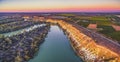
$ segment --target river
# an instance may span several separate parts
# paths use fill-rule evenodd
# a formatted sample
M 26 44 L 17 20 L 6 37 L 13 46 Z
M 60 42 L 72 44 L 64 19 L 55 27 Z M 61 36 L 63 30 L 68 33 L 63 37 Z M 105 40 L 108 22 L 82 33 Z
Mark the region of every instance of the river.
M 22 34 L 20 33 L 28 32 L 34 29 L 39 27 L 46 26 L 46 24 L 39 24 L 37 25 L 36 25 L 28 27 L 21 29 L 19 29 L 19 30 L 6 33 L 0 34 L 3 35 L 5 37 L 9 37 L 15 35 Z
M 46 37 L 44 42 L 39 46 L 39 51 L 35 54 L 34 58 L 29 61 L 30 62 L 84 62 L 81 60 L 82 59 L 78 57 L 75 53 L 71 46 L 69 41 L 67 37 L 64 33 L 62 29 L 61 29 L 56 25 L 52 25 L 49 32 L 48 33 L 47 37 Z

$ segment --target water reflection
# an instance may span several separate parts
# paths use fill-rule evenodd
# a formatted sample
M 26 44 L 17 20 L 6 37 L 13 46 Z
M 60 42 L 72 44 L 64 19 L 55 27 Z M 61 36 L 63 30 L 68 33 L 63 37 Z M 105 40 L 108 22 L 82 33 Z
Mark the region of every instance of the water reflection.
M 46 37 L 44 43 L 40 45 L 39 50 L 35 57 L 28 62 L 82 62 L 82 61 L 75 53 L 71 47 L 71 46 L 68 39 L 67 38 L 66 34 L 65 36 L 63 32 L 58 26 L 54 25 L 55 26 L 51 26 L 50 31 L 47 36 L 47 39 Z

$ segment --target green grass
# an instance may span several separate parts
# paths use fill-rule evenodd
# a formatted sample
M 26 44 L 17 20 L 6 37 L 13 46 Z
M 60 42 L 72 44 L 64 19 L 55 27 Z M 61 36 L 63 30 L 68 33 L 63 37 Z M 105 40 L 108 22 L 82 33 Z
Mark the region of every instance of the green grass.
M 100 32 L 104 34 L 108 34 L 107 35 L 113 32 L 115 32 L 115 30 L 111 27 L 113 26 L 99 26 L 96 28 L 102 28 L 104 30 L 100 31 Z
M 75 16 L 75 14 L 59 14 L 57 15 L 64 16 Z
M 100 26 L 97 28 L 103 28 L 103 30 L 99 31 L 101 33 L 107 36 L 108 37 L 109 37 L 115 40 L 119 41 L 120 44 L 120 31 L 115 31 L 112 26 Z
M 83 20 L 88 20 L 92 17 L 88 16 L 78 16 L 80 17 L 75 17 L 80 19 Z
M 87 18 L 89 22 L 82 22 L 81 20 L 78 24 L 86 27 L 86 24 L 88 26 L 90 24 L 95 24 L 95 23 L 99 26 L 109 26 L 113 23 L 112 22 L 108 20 L 105 16 L 96 16 L 92 17 L 93 16 L 89 17 L 84 17 L 79 18 L 80 21 L 82 18 L 84 19 L 82 20 L 87 20 Z M 78 18 L 77 17 L 77 19 L 78 19 Z
M 81 18 L 83 18 L 84 21 L 85 18 L 85 20 L 89 19 L 88 22 L 78 21 L 80 22 L 76 23 L 82 26 L 86 27 L 91 23 L 97 23 L 98 27 L 97 25 L 97 28 L 102 28 L 103 30 L 97 32 L 101 32 L 100 33 L 105 35 L 106 36 L 118 41 L 119 41 L 120 44 L 120 30 L 119 32 L 115 31 L 111 25 L 114 24 L 112 22 L 108 20 L 105 16 L 95 16 L 93 17 L 88 17 L 90 18 L 86 17 L 88 18 L 84 17 L 83 17 L 78 19 L 81 20 L 83 19 Z
M 90 23 L 97 23 L 98 25 L 102 25 L 109 26 L 113 23 L 112 22 L 108 20 L 105 16 L 95 16 L 90 18 Z
M 95 17 L 91 17 L 90 20 L 98 21 L 99 19 L 99 21 L 108 20 L 105 16 L 93 16 Z
M 105 16 L 96 16 L 92 17 L 94 16 L 89 17 L 91 16 L 88 17 L 84 16 L 86 17 L 81 16 L 83 17 L 78 17 L 73 19 L 86 20 L 90 21 L 88 22 L 84 22 L 80 21 L 78 24 L 82 25 L 86 27 L 86 25 L 92 24 L 96 24 L 95 23 L 99 26 L 99 25 L 102 26 L 100 25 L 105 26 L 111 26 L 112 22 L 108 20 Z
M 79 21 L 81 22 L 76 23 L 84 27 L 87 27 L 89 24 L 89 22 L 85 22 Z
M 120 26 L 120 23 L 116 22 L 115 22 L 112 24 Z
M 0 33 L 0 38 L 3 38 L 5 36 L 1 34 Z

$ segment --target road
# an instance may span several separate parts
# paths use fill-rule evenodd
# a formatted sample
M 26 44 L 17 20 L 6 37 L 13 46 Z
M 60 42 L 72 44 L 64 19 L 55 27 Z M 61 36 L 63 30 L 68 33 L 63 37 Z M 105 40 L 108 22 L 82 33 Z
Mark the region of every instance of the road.
M 120 55 L 120 44 L 119 44 L 116 42 L 110 39 L 109 39 L 106 37 L 96 32 L 90 30 L 81 26 L 74 23 L 68 22 L 69 23 L 73 25 L 75 27 L 81 31 L 79 32 L 81 32 L 88 36 L 94 40 L 95 40 L 97 44 L 107 48 L 108 49 L 109 49 L 113 51 L 119 55 Z

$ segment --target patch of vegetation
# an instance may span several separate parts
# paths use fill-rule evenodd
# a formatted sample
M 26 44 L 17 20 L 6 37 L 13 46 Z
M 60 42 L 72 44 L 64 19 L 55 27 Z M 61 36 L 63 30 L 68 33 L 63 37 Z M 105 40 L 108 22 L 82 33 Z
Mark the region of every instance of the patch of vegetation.
M 119 41 L 120 44 L 120 31 L 119 31 L 117 32 L 110 33 L 111 38 L 116 39 L 118 41 Z
M 101 33 L 115 40 L 120 41 L 120 31 L 115 31 L 112 26 L 98 26 L 98 28 L 103 28 L 103 30 L 99 31 Z M 120 42 L 119 41 L 119 43 L 120 43 Z
M 120 23 L 117 23 L 115 24 L 120 26 Z
M 64 16 L 69 16 L 67 17 L 71 16 L 75 16 L 75 14 L 59 14 L 57 15 Z
M 91 20 L 97 21 L 100 20 L 98 21 L 108 20 L 105 16 L 94 16 L 89 19 Z
M 114 30 L 114 28 L 110 25 L 114 24 L 109 20 L 108 21 L 107 17 L 103 16 L 93 16 L 89 17 L 91 16 L 87 17 L 83 17 L 83 16 L 78 19 L 77 17 L 75 21 L 74 19 L 74 22 L 78 21 L 77 24 L 82 25 L 80 26 L 86 27 L 90 24 L 92 23 L 96 23 L 98 25 L 97 28 L 101 28 L 104 29 L 97 32 L 100 32 L 102 34 L 103 34 L 108 37 L 118 41 L 120 41 L 120 30 L 119 32 Z M 85 19 L 87 22 L 84 22 Z
M 88 17 L 84 16 L 86 17 L 81 16 L 83 17 L 78 17 L 73 19 L 74 21 L 78 21 L 78 24 L 82 26 L 86 27 L 90 24 L 97 24 L 99 26 L 109 26 L 113 23 L 112 22 L 108 20 L 105 16 L 93 16 L 95 17 L 91 16 L 92 17 L 88 16 L 90 17 L 86 16 Z M 85 20 L 89 22 L 84 22 Z
M 1 34 L 0 33 L 0 38 L 3 38 L 5 36 Z
M 80 19 L 83 20 L 88 20 L 92 17 L 88 16 L 78 16 L 80 17 L 75 17 Z
M 104 30 L 100 31 L 98 31 L 104 34 L 108 34 L 107 35 L 113 32 L 115 32 L 115 30 L 111 27 L 113 26 L 99 26 L 96 28 L 102 28 Z
M 82 25 L 80 26 L 87 27 L 89 24 L 89 22 L 86 22 L 80 21 L 76 24 Z
M 95 16 L 91 18 L 90 17 L 90 22 L 93 23 L 97 23 L 98 25 L 102 25 L 109 26 L 113 23 L 112 22 L 108 20 L 105 16 Z

